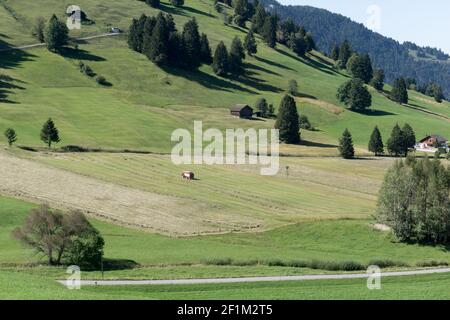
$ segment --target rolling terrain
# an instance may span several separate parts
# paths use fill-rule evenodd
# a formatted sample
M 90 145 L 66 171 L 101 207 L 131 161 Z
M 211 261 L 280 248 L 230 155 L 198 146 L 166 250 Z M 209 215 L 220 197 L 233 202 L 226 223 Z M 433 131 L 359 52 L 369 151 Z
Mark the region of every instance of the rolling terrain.
M 391 261 L 390 269 L 415 268 L 450 263 L 449 248 L 399 244 L 388 231 L 376 230 L 373 225 L 378 191 L 385 172 L 393 164 L 394 158 L 373 158 L 366 149 L 370 134 L 375 125 L 379 126 L 386 141 L 394 124 L 410 123 L 419 138 L 431 133 L 450 137 L 450 102 L 438 104 L 432 98 L 410 91 L 409 105 L 396 105 L 383 94 L 371 90 L 374 106 L 366 113 L 353 113 L 336 101 L 336 89 L 350 77 L 334 69 L 327 58 L 315 51 L 303 60 L 285 47 L 269 48 L 258 38 L 258 54 L 245 59 L 247 74 L 237 78 L 218 78 L 208 65 L 196 71 L 160 68 L 127 47 L 126 35 L 78 42 L 78 47 L 58 56 L 44 48 L 0 52 L 0 132 L 12 126 L 18 133 L 17 147 L 8 148 L 3 134 L 0 138 L 0 274 L 1 298 L 56 298 L 79 299 L 185 298 L 188 291 L 192 299 L 220 298 L 311 298 L 375 298 L 447 298 L 448 275 L 432 275 L 386 280 L 386 291 L 371 294 L 360 280 L 326 281 L 297 283 L 197 285 L 179 287 L 123 288 L 89 288 L 70 293 L 54 281 L 65 277 L 65 268 L 41 266 L 42 260 L 11 237 L 11 231 L 22 223 L 29 209 L 41 203 L 48 203 L 54 208 L 83 210 L 105 238 L 105 273 L 87 271 L 82 276 L 89 279 L 166 279 L 328 273 L 327 267 L 351 262 L 364 266 L 376 260 Z M 300 94 L 296 98 L 299 112 L 307 115 L 317 131 L 302 131 L 302 145 L 281 145 L 280 172 L 274 177 L 260 176 L 258 166 L 175 166 L 170 159 L 172 131 L 178 128 L 192 129 L 194 120 L 203 120 L 205 128 L 273 128 L 275 120 L 252 121 L 232 118 L 228 108 L 238 103 L 254 104 L 258 98 L 264 97 L 277 108 L 291 78 L 298 81 Z M 30 31 L 37 17 L 49 18 L 55 12 L 62 18 L 69 1 L 44 0 L 39 2 L 0 0 L 0 48 L 35 44 Z M 83 0 L 78 3 L 95 24 L 70 32 L 73 38 L 103 34 L 112 26 L 127 30 L 132 18 L 144 13 L 151 15 L 159 12 L 140 1 L 119 1 Z M 192 16 L 197 19 L 201 32 L 207 33 L 213 50 L 220 41 L 230 44 L 234 36 L 244 38 L 246 30 L 224 25 L 222 16 L 214 10 L 212 0 L 186 0 L 184 7 L 176 8 L 163 0 L 162 11 L 173 14 L 179 30 Z M 62 140 L 56 147 L 68 145 L 96 148 L 98 152 L 68 153 L 45 149 L 38 136 L 43 123 L 50 117 L 56 122 Z M 337 144 L 344 128 L 349 128 L 355 141 L 358 159 L 349 161 L 338 158 Z M 103 88 L 79 71 L 78 62 L 83 61 L 113 85 Z M 194 170 L 199 180 L 186 182 L 179 178 L 181 170 Z M 309 262 L 309 267 L 293 266 L 295 260 Z M 320 261 L 325 267 L 313 267 L 313 261 Z

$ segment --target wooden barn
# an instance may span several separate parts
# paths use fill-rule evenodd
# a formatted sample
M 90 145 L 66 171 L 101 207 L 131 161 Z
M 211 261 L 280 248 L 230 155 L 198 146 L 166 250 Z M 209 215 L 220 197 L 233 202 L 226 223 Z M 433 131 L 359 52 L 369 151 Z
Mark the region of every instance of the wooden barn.
M 241 118 L 248 119 L 252 118 L 254 112 L 253 111 L 253 107 L 252 109 L 249 105 L 243 104 L 238 104 L 236 105 L 230 109 L 231 115 Z

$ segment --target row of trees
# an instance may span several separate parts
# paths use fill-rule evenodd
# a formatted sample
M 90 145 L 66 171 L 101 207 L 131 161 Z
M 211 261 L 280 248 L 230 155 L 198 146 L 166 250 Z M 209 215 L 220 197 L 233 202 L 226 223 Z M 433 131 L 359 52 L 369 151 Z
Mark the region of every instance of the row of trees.
M 409 151 L 414 148 L 416 141 L 416 137 L 413 129 L 409 124 L 405 124 L 402 129 L 397 123 L 393 129 L 390 137 L 387 142 L 387 149 L 390 155 L 397 156 L 407 156 Z M 355 157 L 355 152 L 351 132 L 346 128 L 343 134 L 339 141 L 339 150 L 342 157 L 346 159 L 351 159 Z M 377 125 L 371 134 L 368 146 L 368 150 L 378 156 L 383 155 L 385 151 L 385 147 L 383 141 L 381 133 Z
M 160 13 L 155 17 L 149 17 L 144 14 L 138 19 L 133 19 L 129 29 L 128 40 L 128 44 L 131 49 L 137 52 L 144 54 L 150 60 L 159 65 L 167 65 L 191 69 L 196 69 L 202 64 L 212 64 L 212 53 L 207 35 L 199 33 L 199 27 L 195 17 L 185 24 L 182 32 L 178 32 L 174 21 L 172 15 Z
M 418 161 L 413 158 L 407 158 L 406 161 L 399 161 L 386 173 L 380 192 L 378 202 L 378 216 L 380 221 L 391 227 L 394 233 L 400 241 L 407 242 L 442 244 L 450 244 L 450 168 L 446 168 L 439 160 L 431 161 L 427 158 Z
M 44 124 L 41 130 L 40 134 L 40 138 L 50 149 L 52 144 L 52 143 L 56 143 L 60 142 L 59 131 L 56 127 L 52 119 L 50 117 Z M 12 128 L 8 128 L 4 133 L 10 147 L 18 140 L 17 132 Z

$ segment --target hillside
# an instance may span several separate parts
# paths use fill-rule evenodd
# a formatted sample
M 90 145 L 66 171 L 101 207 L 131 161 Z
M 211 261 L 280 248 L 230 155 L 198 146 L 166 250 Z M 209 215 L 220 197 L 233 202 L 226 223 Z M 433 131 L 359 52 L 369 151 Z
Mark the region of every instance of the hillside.
M 319 146 L 335 145 L 342 131 L 347 127 L 352 131 L 356 143 L 362 147 L 366 146 L 371 127 L 379 125 L 385 138 L 395 123 L 409 122 L 419 136 L 432 133 L 450 136 L 449 118 L 450 110 L 448 103 L 438 105 L 429 98 L 412 92 L 411 106 L 400 106 L 373 91 L 374 101 L 371 112 L 363 114 L 348 111 L 336 101 L 335 94 L 338 87 L 348 79 L 346 75 L 335 72 L 317 52 L 306 59 L 300 59 L 282 45 L 275 50 L 265 47 L 260 38 L 258 55 L 246 59 L 247 74 L 239 79 L 227 79 L 216 77 L 209 66 L 203 66 L 197 73 L 168 68 L 160 69 L 142 56 L 128 49 L 125 36 L 106 38 L 79 43 L 79 49 L 61 57 L 42 48 L 25 51 L 1 52 L 1 71 L 4 90 L 0 128 L 14 127 L 19 135 L 19 145 L 40 146 L 39 136 L 40 125 L 49 117 L 53 117 L 61 131 L 62 145 L 73 144 L 92 147 L 141 149 L 163 152 L 171 151 L 169 137 L 174 128 L 191 126 L 187 120 L 204 120 L 206 126 L 220 127 L 239 126 L 272 127 L 273 121 L 251 122 L 239 120 L 229 121 L 228 108 L 237 103 L 248 103 L 253 105 L 261 95 L 277 107 L 290 79 L 298 80 L 301 96 L 297 99 L 300 112 L 306 114 L 319 131 L 311 132 L 303 131 L 303 138 Z M 8 21 L 2 28 L 0 39 L 5 46 L 35 43 L 30 37 L 30 27 L 39 16 L 48 17 L 55 11 L 62 17 L 65 4 L 51 0 L 46 0 L 44 5 L 31 5 L 25 0 L 3 1 L 0 10 L 2 21 Z M 144 12 L 149 15 L 156 14 L 156 10 L 139 1 L 130 2 L 125 11 L 121 1 L 110 1 L 106 7 L 102 1 L 83 1 L 79 4 L 95 23 L 70 34 L 74 37 L 103 33 L 110 25 L 126 29 L 132 19 Z M 187 1 L 183 8 L 175 8 L 165 3 L 162 10 L 173 14 L 179 27 L 192 16 L 199 21 L 200 31 L 207 32 L 213 49 L 221 39 L 228 45 L 234 36 L 244 37 L 244 30 L 224 25 L 219 14 L 214 11 L 211 1 Z M 93 81 L 80 73 L 77 66 L 81 59 L 113 84 L 111 88 L 101 88 Z M 13 17 L 10 12 L 21 12 Z
M 308 6 L 284 6 L 273 0 L 262 0 L 267 6 L 271 5 L 273 9 L 283 18 L 291 18 L 298 23 L 302 24 L 313 33 L 319 50 L 329 53 L 334 45 L 342 43 L 345 39 L 349 40 L 355 50 L 360 52 L 369 53 L 375 66 L 385 70 L 388 82 L 392 82 L 396 78 L 402 76 L 416 79 L 421 86 L 433 82 L 439 83 L 444 89 L 446 96 L 450 96 L 450 71 L 449 56 L 441 51 L 433 48 L 423 48 L 409 42 L 402 43 L 370 30 L 363 25 L 341 15 L 330 12 L 326 10 Z

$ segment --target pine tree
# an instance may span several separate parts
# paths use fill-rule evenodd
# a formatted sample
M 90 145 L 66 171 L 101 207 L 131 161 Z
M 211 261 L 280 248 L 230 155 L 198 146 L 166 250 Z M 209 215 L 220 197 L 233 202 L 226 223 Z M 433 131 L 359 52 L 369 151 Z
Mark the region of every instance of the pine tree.
M 245 59 L 245 52 L 241 41 L 237 36 L 233 39 L 229 55 L 229 71 L 234 74 L 238 74 L 242 72 L 242 64 L 243 64 L 242 60 Z
M 8 143 L 9 146 L 11 147 L 13 143 L 17 141 L 17 136 L 15 130 L 11 128 L 7 128 L 4 134 L 7 139 Z
M 339 58 L 339 53 L 340 49 L 338 45 L 336 44 L 334 44 L 334 45 L 331 52 L 330 57 L 332 59 L 335 61 L 337 61 Z
M 404 151 L 405 155 L 407 154 L 409 150 L 414 148 L 416 143 L 416 137 L 413 128 L 407 123 L 403 126 L 402 130 L 404 138 L 404 143 L 405 143 L 404 147 Z
M 256 110 L 260 113 L 261 117 L 266 118 L 268 115 L 268 104 L 265 98 L 262 98 L 258 99 L 255 106 Z
M 144 14 L 142 14 L 138 20 L 137 33 L 136 37 L 137 39 L 137 52 L 143 53 L 144 49 L 144 35 L 146 30 L 150 39 L 152 31 L 152 30 L 155 23 L 156 22 L 154 17 L 149 18 Z M 146 29 L 146 25 L 148 19 L 149 24 L 147 26 L 147 30 Z
M 301 36 L 300 33 L 296 33 L 290 37 L 290 39 L 288 43 L 289 47 L 300 57 L 304 57 L 307 51 L 307 43 L 304 37 Z
M 369 151 L 374 153 L 376 157 L 377 156 L 382 155 L 384 152 L 384 145 L 383 143 L 381 134 L 379 130 L 378 126 L 376 126 L 373 131 L 371 135 L 369 143 L 368 148 Z
M 213 60 L 213 69 L 215 73 L 219 76 L 224 76 L 228 73 L 229 69 L 228 62 L 229 57 L 228 56 L 228 52 L 226 47 L 222 40 L 216 48 Z
M 245 37 L 244 46 L 249 56 L 252 56 L 257 53 L 257 45 L 256 40 L 254 36 L 254 34 L 252 30 L 250 30 Z
M 275 124 L 275 128 L 279 130 L 280 141 L 290 144 L 297 144 L 300 142 L 300 138 L 299 117 L 295 101 L 293 97 L 289 95 L 285 95 L 281 102 L 277 119 Z
M 297 96 L 298 94 L 298 84 L 296 80 L 292 79 L 288 81 L 288 90 L 289 94 L 293 96 Z
M 147 58 L 151 59 L 152 45 L 152 38 L 153 30 L 156 24 L 156 18 L 152 17 L 149 17 L 145 20 L 142 32 L 142 46 L 141 51 Z M 142 21 L 139 22 L 142 23 Z
M 169 37 L 168 46 L 168 63 L 172 66 L 174 66 L 184 68 L 186 67 L 185 62 L 185 53 L 183 40 L 181 34 L 178 32 L 172 32 Z
M 379 91 L 382 91 L 384 87 L 385 76 L 384 71 L 383 69 L 379 69 L 374 72 L 374 75 L 370 83 L 370 85 Z
M 264 7 L 260 2 L 256 7 L 255 15 L 254 15 L 252 19 L 254 30 L 258 33 L 262 35 L 263 34 L 264 26 L 267 16 L 268 15 Z
M 346 68 L 348 61 L 350 58 L 353 52 L 352 47 L 351 49 L 350 43 L 346 40 L 345 40 L 340 47 L 338 63 L 339 68 L 344 69 Z
M 60 50 L 64 46 L 68 43 L 69 36 L 68 38 L 69 31 L 66 24 L 62 22 L 54 15 L 50 19 L 46 30 L 45 41 L 46 39 L 47 48 L 51 51 L 56 52 Z
M 409 99 L 408 97 L 407 86 L 406 82 L 404 78 L 399 78 L 394 81 L 394 82 L 391 93 L 390 94 L 391 99 L 396 102 L 402 104 L 407 104 Z
M 341 155 L 344 159 L 353 159 L 355 154 L 352 137 L 348 129 L 345 129 L 342 136 L 339 141 L 339 151 Z
M 306 50 L 307 52 L 311 52 L 311 51 L 316 49 L 316 45 L 312 35 L 309 31 L 305 36 L 304 38 L 306 45 Z
M 158 65 L 162 65 L 167 62 L 168 54 L 168 39 L 169 35 L 167 31 L 165 16 L 161 13 L 159 13 L 156 19 L 156 23 L 153 30 L 150 40 L 150 45 L 148 53 L 148 58 Z
M 243 17 L 245 19 L 247 18 L 248 8 L 248 0 L 234 0 L 233 3 L 234 11 L 234 15 Z
M 406 146 L 404 134 L 398 124 L 396 124 L 392 131 L 391 135 L 387 143 L 387 147 L 388 151 L 391 155 L 399 156 L 400 155 L 405 155 L 405 144 Z
M 265 22 L 263 28 L 263 38 L 264 38 L 267 45 L 272 48 L 275 48 L 276 44 L 276 39 L 277 23 L 277 19 L 275 16 L 271 15 L 266 17 Z
M 56 143 L 60 142 L 59 132 L 51 118 L 49 118 L 44 124 L 42 129 L 40 135 L 41 140 L 47 144 L 49 149 L 50 147 L 51 149 L 51 145 L 54 141 Z
M 201 49 L 200 52 L 201 62 L 206 64 L 209 65 L 211 64 L 213 60 L 212 55 L 212 51 L 210 47 L 208 38 L 206 34 L 202 33 L 200 41 L 200 45 Z
M 349 72 L 354 78 L 358 78 L 364 81 L 364 83 L 369 83 L 373 76 L 373 71 L 370 58 L 367 54 L 362 56 L 356 53 L 351 56 L 352 57 L 348 60 L 346 68 Z
M 135 51 L 139 52 L 140 43 L 139 34 L 139 22 L 138 20 L 134 18 L 129 28 L 128 39 L 128 44 L 129 48 Z
M 186 58 L 187 66 L 192 69 L 199 67 L 201 63 L 201 43 L 198 24 L 195 18 L 189 21 L 184 25 L 183 32 L 183 39 L 185 47 L 186 54 Z

